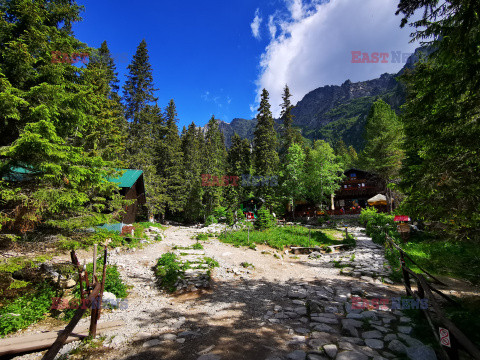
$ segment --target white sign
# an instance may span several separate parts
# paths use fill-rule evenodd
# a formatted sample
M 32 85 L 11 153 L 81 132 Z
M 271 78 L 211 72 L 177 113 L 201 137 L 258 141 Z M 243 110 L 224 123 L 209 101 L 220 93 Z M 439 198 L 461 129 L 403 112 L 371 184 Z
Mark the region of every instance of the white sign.
M 440 326 L 439 330 L 440 336 L 440 341 L 443 346 L 451 347 L 451 343 L 450 338 L 449 331 L 448 329 L 442 328 Z

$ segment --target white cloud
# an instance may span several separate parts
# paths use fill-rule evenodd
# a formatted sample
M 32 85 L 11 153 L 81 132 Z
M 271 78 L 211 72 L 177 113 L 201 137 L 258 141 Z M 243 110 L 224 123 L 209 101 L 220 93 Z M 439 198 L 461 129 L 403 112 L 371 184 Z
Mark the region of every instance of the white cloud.
M 269 16 L 268 27 L 271 38 L 272 39 L 274 39 L 276 35 L 277 29 L 277 27 L 275 23 L 275 19 L 274 15 L 271 15 Z
M 257 79 L 257 105 L 262 88 L 266 88 L 270 94 L 273 115 L 278 116 L 280 111 L 281 95 L 284 85 L 288 84 L 293 95 L 292 100 L 294 104 L 310 91 L 321 86 L 334 84 L 339 85 L 349 78 L 352 82 L 373 79 L 386 72 L 394 73 L 400 70 L 404 63 L 393 63 L 391 52 L 411 53 L 419 45 L 409 43 L 411 28 L 399 29 L 400 17 L 394 15 L 399 0 L 312 0 L 308 3 L 304 3 L 300 0 L 285 0 L 288 14 L 269 16 L 268 27 L 271 37 L 270 41 L 261 57 L 260 64 L 261 70 Z M 390 54 L 388 63 L 352 63 L 352 51 L 370 52 L 386 52 Z
M 260 17 L 260 13 L 258 7 L 255 12 L 255 16 L 251 24 L 250 25 L 252 32 L 253 36 L 257 39 L 259 40 L 261 38 L 260 31 L 260 27 L 263 19 Z

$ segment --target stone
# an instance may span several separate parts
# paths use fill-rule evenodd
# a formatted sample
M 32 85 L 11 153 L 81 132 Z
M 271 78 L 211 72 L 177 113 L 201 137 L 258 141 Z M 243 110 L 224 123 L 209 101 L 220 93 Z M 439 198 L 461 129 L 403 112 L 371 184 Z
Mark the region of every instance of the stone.
M 405 354 L 407 349 L 405 345 L 398 340 L 393 340 L 389 343 L 388 348 L 388 349 L 396 353 Z
M 317 324 L 312 328 L 316 331 L 325 332 L 336 332 L 336 330 L 331 327 L 327 325 L 322 323 L 323 324 Z
M 324 347 L 323 348 L 328 357 L 332 358 L 333 359 L 336 355 L 338 351 L 338 349 L 336 345 L 332 344 L 327 344 L 329 345 L 324 345 Z
M 423 345 L 421 346 L 415 346 L 407 348 L 406 353 L 409 359 L 412 360 L 435 360 L 437 359 L 436 355 L 434 351 L 431 347 Z
M 392 340 L 397 339 L 397 335 L 392 333 L 391 334 L 387 334 L 384 338 L 383 340 L 386 342 L 388 342 Z
M 341 341 L 350 343 L 358 345 L 362 345 L 364 344 L 364 340 L 358 337 L 341 337 L 340 340 Z
M 346 318 L 349 319 L 363 319 L 363 316 L 361 314 L 355 313 L 350 312 L 350 313 L 347 314 Z
M 357 320 L 351 319 L 343 319 L 342 322 L 342 326 L 347 327 L 347 326 L 360 327 L 363 325 L 363 322 Z
M 369 347 L 373 349 L 381 349 L 385 346 L 384 345 L 383 341 L 376 339 L 365 339 L 365 344 Z
M 335 360 L 368 360 L 368 357 L 360 352 L 356 351 L 346 351 L 339 353 Z
M 307 356 L 307 360 L 326 360 L 326 358 L 318 354 L 308 354 Z
M 375 320 L 377 319 L 377 315 L 375 311 L 363 311 L 361 314 L 364 319 L 370 319 Z
M 307 353 L 306 355 L 305 351 L 299 350 L 295 350 L 287 355 L 287 359 L 292 360 L 306 360 L 306 359 Z
M 311 317 L 311 321 L 316 322 L 324 323 L 329 324 L 338 324 L 338 320 L 335 318 L 319 316 L 314 316 L 316 317 Z
M 290 290 L 288 294 L 289 297 L 295 299 L 303 299 L 307 297 L 307 294 L 305 290 Z
M 311 331 L 309 329 L 303 328 L 296 328 L 295 331 L 296 333 L 303 334 L 307 334 Z
M 164 334 L 162 337 L 163 340 L 174 340 L 178 337 L 174 334 Z
M 422 342 L 407 335 L 399 332 L 398 337 L 407 343 L 409 347 L 419 347 L 424 345 Z
M 308 346 L 314 349 L 318 349 L 322 346 L 327 344 L 330 343 L 330 339 L 320 338 L 315 338 L 308 341 Z
M 301 306 L 303 307 L 298 307 L 294 309 L 294 312 L 300 315 L 305 315 L 307 314 L 307 310 L 305 306 Z
M 205 355 L 201 355 L 197 360 L 221 360 L 221 357 L 219 355 L 211 354 L 203 354 Z
M 346 335 L 351 335 L 351 336 L 356 338 L 359 337 L 359 333 L 357 329 L 353 326 L 352 325 L 348 325 L 346 326 L 342 326 L 342 333 Z
M 380 339 L 382 338 L 382 334 L 377 330 L 373 330 L 371 331 L 367 331 L 362 333 L 362 337 L 365 339 L 371 339 L 373 338 Z
M 397 329 L 400 332 L 405 334 L 409 334 L 412 332 L 413 328 L 410 326 L 398 326 Z
M 142 347 L 146 348 L 160 345 L 161 343 L 162 345 L 162 341 L 158 339 L 152 339 L 154 340 L 150 340 L 144 343 L 143 343 Z
M 176 340 L 177 342 L 182 344 L 183 343 L 187 340 L 184 338 L 177 338 Z

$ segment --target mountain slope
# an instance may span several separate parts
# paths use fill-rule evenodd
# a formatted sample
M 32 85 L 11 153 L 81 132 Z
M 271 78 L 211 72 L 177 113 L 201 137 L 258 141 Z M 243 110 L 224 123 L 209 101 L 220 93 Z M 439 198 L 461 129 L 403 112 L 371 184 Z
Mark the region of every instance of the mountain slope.
M 359 151 L 363 148 L 363 132 L 366 118 L 372 104 L 377 98 L 381 98 L 399 113 L 401 105 L 405 102 L 404 88 L 396 79 L 407 69 L 412 69 L 422 54 L 432 52 L 419 47 L 409 58 L 399 73 L 395 74 L 384 73 L 378 78 L 366 81 L 353 83 L 349 80 L 345 81 L 342 85 L 329 85 L 318 88 L 306 94 L 293 109 L 294 121 L 293 125 L 301 130 L 302 135 L 309 140 L 323 139 L 332 144 L 341 139 L 345 142 L 347 146 L 352 145 Z M 227 146 L 230 146 L 230 137 L 236 132 L 241 136 L 252 140 L 255 127 L 257 120 L 235 119 L 230 123 L 222 122 L 220 127 L 225 136 Z M 281 130 L 281 120 L 277 118 L 276 122 Z

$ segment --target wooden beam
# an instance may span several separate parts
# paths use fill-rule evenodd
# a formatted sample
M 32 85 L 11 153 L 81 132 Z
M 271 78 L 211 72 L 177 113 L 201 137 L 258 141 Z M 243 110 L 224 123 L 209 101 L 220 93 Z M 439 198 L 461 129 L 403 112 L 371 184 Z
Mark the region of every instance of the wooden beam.
M 101 283 L 96 283 L 94 288 L 88 298 L 86 303 L 86 307 L 82 306 L 78 308 L 69 324 L 65 328 L 58 336 L 54 343 L 52 345 L 43 358 L 43 360 L 53 360 L 67 339 L 73 331 L 75 327 L 78 323 L 86 311 L 86 308 L 90 306 L 99 293 L 101 289 Z
M 43 350 L 51 347 L 63 329 L 56 329 L 56 330 L 38 334 L 15 337 L 0 340 L 0 356 L 16 354 L 39 350 Z M 64 343 L 68 343 L 82 339 L 88 336 L 88 327 L 84 326 L 73 333 L 71 333 Z M 114 329 L 125 325 L 124 321 L 112 321 L 98 324 L 97 330 L 99 333 Z

